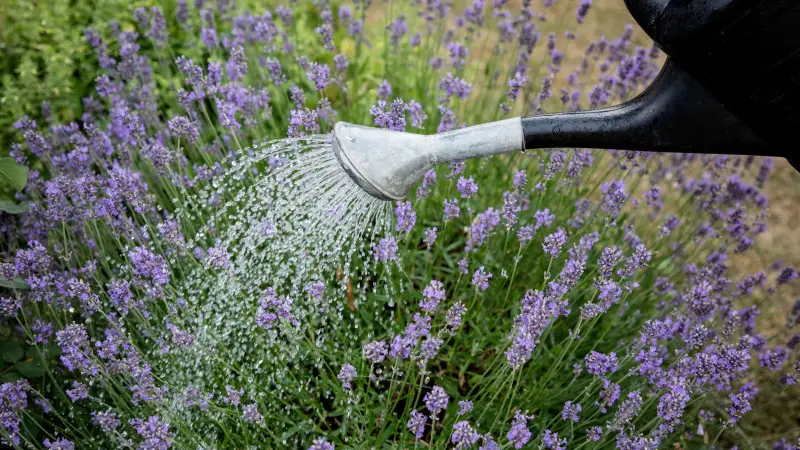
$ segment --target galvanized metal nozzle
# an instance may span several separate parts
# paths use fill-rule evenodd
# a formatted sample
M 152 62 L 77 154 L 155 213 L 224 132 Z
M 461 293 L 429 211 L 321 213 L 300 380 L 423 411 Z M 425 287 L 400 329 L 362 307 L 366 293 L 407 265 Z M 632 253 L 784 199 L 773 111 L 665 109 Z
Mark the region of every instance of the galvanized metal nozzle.
M 521 119 L 518 117 L 433 135 L 420 135 L 338 122 L 334 127 L 333 151 L 346 172 L 360 187 L 373 196 L 382 200 L 397 200 L 405 198 L 415 183 L 420 180 L 428 169 L 440 164 L 516 151 L 524 150 L 525 144 Z

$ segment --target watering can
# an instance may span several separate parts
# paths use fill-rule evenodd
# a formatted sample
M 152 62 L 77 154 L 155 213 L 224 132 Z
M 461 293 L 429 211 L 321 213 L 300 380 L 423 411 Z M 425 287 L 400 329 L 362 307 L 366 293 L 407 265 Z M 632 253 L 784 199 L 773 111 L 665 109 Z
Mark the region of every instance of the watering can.
M 638 96 L 623 104 L 603 109 L 512 118 L 433 135 L 419 135 L 339 122 L 334 127 L 333 150 L 344 169 L 359 186 L 378 199 L 391 200 L 404 198 L 426 171 L 439 164 L 528 149 L 566 147 L 689 153 L 757 155 L 783 157 L 800 170 L 800 145 L 795 133 L 800 132 L 800 0 L 625 0 L 626 6 L 636 21 L 668 57 L 662 69 L 650 86 Z

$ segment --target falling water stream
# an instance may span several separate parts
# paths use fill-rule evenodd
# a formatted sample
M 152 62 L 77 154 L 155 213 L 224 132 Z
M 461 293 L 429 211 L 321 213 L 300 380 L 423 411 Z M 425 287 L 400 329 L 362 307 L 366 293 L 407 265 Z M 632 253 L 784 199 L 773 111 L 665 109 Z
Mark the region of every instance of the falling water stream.
M 362 275 L 374 269 L 370 250 L 375 240 L 389 231 L 392 220 L 390 204 L 371 197 L 355 184 L 342 169 L 331 148 L 332 136 L 315 135 L 308 137 L 270 141 L 236 153 L 224 173 L 186 197 L 173 217 L 189 217 L 193 223 L 206 223 L 186 239 L 182 255 L 172 255 L 174 268 L 180 260 L 195 252 L 199 263 L 184 267 L 181 278 L 175 285 L 182 305 L 174 315 L 183 322 L 174 324 L 194 334 L 193 346 L 172 346 L 165 359 L 169 384 L 176 390 L 169 403 L 172 414 L 182 415 L 191 424 L 193 413 L 183 407 L 181 391 L 194 388 L 204 392 L 224 392 L 226 384 L 244 387 L 245 391 L 280 397 L 284 378 L 291 375 L 291 368 L 303 363 L 318 364 L 302 344 L 311 341 L 318 345 L 326 338 L 324 328 L 349 314 L 366 288 Z M 280 321 L 266 330 L 255 321 L 266 288 L 272 288 L 284 299 L 296 322 Z M 314 284 L 326 287 L 322 295 L 313 289 Z M 198 255 L 214 248 L 215 257 Z

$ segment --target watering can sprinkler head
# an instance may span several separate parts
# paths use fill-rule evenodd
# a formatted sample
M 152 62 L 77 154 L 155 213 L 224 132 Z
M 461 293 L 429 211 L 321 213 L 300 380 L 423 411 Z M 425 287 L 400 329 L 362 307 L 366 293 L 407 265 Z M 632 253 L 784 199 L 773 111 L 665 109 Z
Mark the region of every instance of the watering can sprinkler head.
M 334 127 L 333 151 L 347 174 L 368 193 L 382 200 L 402 200 L 427 170 L 439 164 L 527 149 L 568 147 L 666 152 L 783 156 L 800 170 L 800 151 L 796 150 L 796 130 L 800 129 L 800 21 L 800 0 L 625 0 L 626 5 L 637 22 L 668 56 L 662 70 L 650 86 L 637 97 L 620 105 L 597 110 L 539 115 L 504 120 L 428 136 L 385 130 L 339 122 Z

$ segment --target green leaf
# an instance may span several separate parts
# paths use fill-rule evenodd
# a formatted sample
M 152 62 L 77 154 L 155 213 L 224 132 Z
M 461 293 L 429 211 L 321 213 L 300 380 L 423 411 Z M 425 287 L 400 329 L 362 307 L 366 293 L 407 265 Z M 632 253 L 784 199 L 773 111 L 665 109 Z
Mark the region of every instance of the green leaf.
M 12 363 L 18 361 L 23 358 L 24 352 L 22 348 L 18 343 L 11 341 L 0 341 L 0 355 L 4 361 Z
M 12 382 L 17 381 L 23 378 L 20 374 L 14 371 L 11 371 L 0 375 L 0 382 Z
M 19 204 L 12 201 L 6 200 L 0 200 L 0 211 L 2 211 L 11 214 L 20 214 L 25 212 L 28 208 L 28 204 Z
M 1 277 L 0 278 L 0 287 L 9 288 L 7 289 L 26 290 L 31 288 L 27 284 L 23 279 L 18 277 L 13 280 L 7 280 Z
M 21 191 L 25 186 L 27 182 L 27 177 L 28 175 L 27 168 L 19 164 L 12 157 L 7 157 L 3 158 L 0 158 L 0 182 L 6 183 L 8 184 L 18 191 Z
M 43 362 L 38 358 L 32 358 L 32 359 L 21 362 L 16 365 L 15 369 L 26 378 L 36 378 L 41 376 L 46 372 L 46 368 Z

